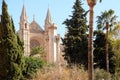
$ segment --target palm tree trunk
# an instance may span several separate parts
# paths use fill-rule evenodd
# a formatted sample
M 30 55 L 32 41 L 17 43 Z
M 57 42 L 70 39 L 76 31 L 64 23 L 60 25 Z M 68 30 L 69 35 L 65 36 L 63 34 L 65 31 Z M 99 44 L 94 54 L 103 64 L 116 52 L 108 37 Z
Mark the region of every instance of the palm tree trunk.
M 94 19 L 93 21 L 94 12 L 93 9 L 96 4 L 96 0 L 87 0 L 88 5 L 89 5 L 90 12 L 90 16 L 89 20 L 90 18 L 89 23 L 89 31 L 88 44 L 88 74 L 89 80 L 94 80 L 94 76 L 93 65 L 93 23 Z
M 109 24 L 110 23 L 106 22 L 106 69 L 108 73 L 109 71 L 109 64 L 108 51 L 108 30 Z
M 93 7 L 90 7 L 90 15 L 89 28 L 89 32 L 88 45 L 88 70 L 89 76 L 89 80 L 94 80 L 94 79 L 93 76 L 94 78 L 93 74 L 94 76 L 93 72 L 94 74 L 93 69 L 93 16 L 94 12 L 93 11 Z

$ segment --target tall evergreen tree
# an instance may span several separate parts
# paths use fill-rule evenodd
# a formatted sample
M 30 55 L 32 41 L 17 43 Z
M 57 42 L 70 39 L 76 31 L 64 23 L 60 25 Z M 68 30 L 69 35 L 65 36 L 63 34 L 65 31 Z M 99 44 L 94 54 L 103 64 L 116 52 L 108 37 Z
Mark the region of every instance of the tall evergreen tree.
M 1 24 L 0 29 L 2 29 L 2 33 L 0 37 L 0 80 L 21 80 L 23 78 L 22 74 L 22 70 L 24 66 L 23 51 L 23 44 L 19 38 L 16 34 L 14 28 L 13 20 L 11 20 L 9 15 L 8 12 L 7 5 L 4 0 L 3 0 L 2 5 L 2 9 Z
M 63 24 L 65 24 L 67 29 L 67 33 L 66 33 L 64 38 L 62 39 L 63 43 L 64 47 L 65 45 L 64 52 L 65 52 L 64 57 L 70 65 L 71 63 L 73 64 L 77 64 L 81 65 L 82 64 L 86 66 L 87 66 L 87 49 L 88 51 L 87 46 L 87 33 L 86 33 L 88 28 L 86 24 L 87 20 L 86 19 L 86 15 L 88 11 L 86 11 L 82 8 L 82 4 L 81 0 L 76 0 L 76 1 L 73 7 L 73 13 L 74 14 L 70 15 L 70 19 L 66 19 Z
M 0 24 L 0 39 L 1 37 L 1 33 L 2 35 L 1 29 L 2 25 L 1 27 L 1 21 Z

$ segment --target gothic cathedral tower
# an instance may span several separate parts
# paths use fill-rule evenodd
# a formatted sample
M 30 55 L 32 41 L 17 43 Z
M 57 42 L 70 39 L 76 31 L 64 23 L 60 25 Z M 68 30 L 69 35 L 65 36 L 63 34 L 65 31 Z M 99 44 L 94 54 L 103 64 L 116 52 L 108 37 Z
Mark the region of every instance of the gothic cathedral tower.
M 56 41 L 57 43 L 56 39 L 57 33 L 56 34 L 57 29 L 57 25 L 54 24 L 51 17 L 49 8 L 48 7 L 47 15 L 45 21 L 45 32 L 49 33 L 48 34 L 49 44 L 47 45 L 49 45 L 48 49 L 49 47 L 48 52 L 49 50 L 48 55 L 48 60 L 50 63 L 55 62 L 56 62 L 57 54 L 57 50 L 56 52 L 57 48 L 56 49 L 57 46 Z
M 30 54 L 30 40 L 29 33 L 30 35 L 29 28 L 28 17 L 26 13 L 26 9 L 24 5 L 23 4 L 22 12 L 20 18 L 20 30 L 19 34 L 20 32 L 20 37 L 23 39 L 24 43 L 24 55 L 26 56 Z

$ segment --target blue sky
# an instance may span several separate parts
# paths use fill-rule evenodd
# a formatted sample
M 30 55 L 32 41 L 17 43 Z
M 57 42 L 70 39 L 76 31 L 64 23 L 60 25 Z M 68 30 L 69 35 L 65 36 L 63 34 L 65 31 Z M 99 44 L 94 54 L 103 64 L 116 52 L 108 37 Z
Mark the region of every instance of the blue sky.
M 75 1 L 76 0 L 5 0 L 8 5 L 8 9 L 9 13 L 13 18 L 16 30 L 20 29 L 19 28 L 19 25 L 20 17 L 23 5 L 24 4 L 25 4 L 28 17 L 29 23 L 32 22 L 33 18 L 33 15 L 35 15 L 35 19 L 38 24 L 43 28 L 44 28 L 44 20 L 45 20 L 48 7 L 50 8 L 51 15 L 54 22 L 55 23 L 58 25 L 58 33 L 62 35 L 60 36 L 63 36 L 65 32 L 65 25 L 62 24 L 65 19 L 70 17 L 68 16 L 71 15 L 73 10 L 72 7 Z M 95 24 L 96 19 L 96 15 L 97 16 L 102 12 L 100 11 L 110 10 L 108 9 L 113 9 L 115 11 L 115 15 L 119 16 L 118 17 L 118 21 L 120 21 L 120 0 L 103 0 L 102 3 L 97 2 L 97 3 L 94 9 L 94 27 L 96 27 L 96 22 Z M 89 8 L 86 1 L 88 0 L 82 0 L 83 4 L 84 2 L 83 8 L 86 10 L 90 9 Z M 2 0 L 0 0 L 0 8 L 1 8 L 2 2 Z M 89 14 L 88 16 L 88 22 L 89 20 Z M 1 9 L 0 10 L 0 15 L 1 13 Z

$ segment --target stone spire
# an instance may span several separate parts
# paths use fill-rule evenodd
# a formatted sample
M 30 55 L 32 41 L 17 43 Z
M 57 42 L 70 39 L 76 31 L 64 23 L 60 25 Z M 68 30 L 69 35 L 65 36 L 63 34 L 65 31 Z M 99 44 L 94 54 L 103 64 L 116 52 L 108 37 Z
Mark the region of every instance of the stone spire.
M 22 12 L 20 18 L 22 21 L 25 20 L 27 20 L 27 17 L 25 5 L 23 4 Z
M 53 24 L 53 23 L 50 12 L 49 7 L 48 9 L 45 21 L 45 25 L 49 25 Z

